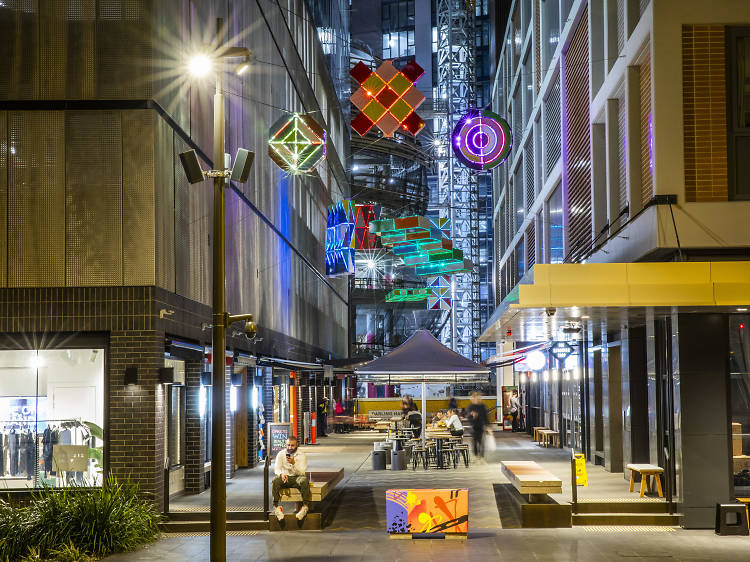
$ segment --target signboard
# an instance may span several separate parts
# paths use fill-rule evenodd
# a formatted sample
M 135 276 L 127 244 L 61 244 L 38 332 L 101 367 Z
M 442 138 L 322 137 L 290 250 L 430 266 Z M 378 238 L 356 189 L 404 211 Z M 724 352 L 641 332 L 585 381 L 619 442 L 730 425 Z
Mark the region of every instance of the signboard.
M 370 410 L 368 413 L 368 420 L 376 420 L 381 419 L 388 420 L 393 417 L 402 416 L 402 410 Z
M 588 485 L 585 458 L 584 454 L 574 454 L 575 465 L 576 473 L 576 485 L 581 486 L 587 487 Z
M 290 435 L 290 423 L 268 423 L 269 444 L 268 448 L 269 454 L 269 459 L 273 462 L 279 452 L 286 449 L 286 441 Z
M 392 534 L 459 534 L 463 535 L 468 533 L 468 489 L 392 489 L 386 491 L 386 519 L 387 531 Z
M 575 351 L 572 346 L 566 342 L 562 341 L 558 341 L 551 346 L 550 351 L 554 357 L 561 361 L 563 361 Z
M 53 447 L 53 470 L 57 472 L 83 472 L 88 470 L 89 461 L 88 446 L 84 445 L 59 445 L 55 444 Z

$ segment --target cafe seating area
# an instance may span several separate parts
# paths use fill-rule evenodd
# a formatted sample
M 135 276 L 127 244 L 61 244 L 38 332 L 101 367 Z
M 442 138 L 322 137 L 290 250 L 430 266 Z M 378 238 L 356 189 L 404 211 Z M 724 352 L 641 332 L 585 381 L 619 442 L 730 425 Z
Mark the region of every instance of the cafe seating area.
M 410 463 L 413 471 L 420 467 L 425 470 L 458 468 L 462 463 L 467 469 L 470 463 L 469 446 L 464 437 L 451 435 L 449 431 L 443 427 L 427 427 L 424 444 L 421 437 L 416 437 L 413 429 L 409 427 L 402 427 L 402 421 L 392 420 L 387 435 L 383 441 L 374 442 L 374 451 L 384 451 L 385 464 L 381 459 L 379 453 L 373 463 L 373 469 L 384 469 L 388 461 L 391 465 L 391 470 L 403 470 Z

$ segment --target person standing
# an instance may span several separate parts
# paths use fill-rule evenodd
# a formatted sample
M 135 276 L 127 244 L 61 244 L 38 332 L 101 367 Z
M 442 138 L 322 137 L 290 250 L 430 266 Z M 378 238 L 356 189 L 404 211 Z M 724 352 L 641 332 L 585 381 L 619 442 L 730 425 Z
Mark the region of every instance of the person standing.
M 407 415 L 407 418 L 409 422 L 409 425 L 412 430 L 414 438 L 419 438 L 421 435 L 422 418 L 420 413 L 416 405 L 412 404 L 411 408 Z
M 317 406 L 317 422 L 319 430 L 318 437 L 327 437 L 327 411 L 328 397 L 322 396 L 319 400 Z
M 510 399 L 510 411 L 512 418 L 512 431 L 515 432 L 520 430 L 518 422 L 519 412 L 520 414 L 520 406 L 518 394 L 518 390 L 513 390 L 512 395 Z
M 272 493 L 274 509 L 274 515 L 280 520 L 284 519 L 283 509 L 280 505 L 281 488 L 295 488 L 299 490 L 303 499 L 302 505 L 298 507 L 296 518 L 301 521 L 308 512 L 311 495 L 309 483 L 306 473 L 307 461 L 305 453 L 298 450 L 298 438 L 292 435 L 287 438 L 285 450 L 280 451 L 276 458 L 274 470 L 276 476 L 272 482 Z
M 475 456 L 480 457 L 484 457 L 484 450 L 483 441 L 485 429 L 488 424 L 488 416 L 486 407 L 481 399 L 481 395 L 476 391 L 472 393 L 471 403 L 467 409 L 472 427 L 472 431 L 473 451 Z

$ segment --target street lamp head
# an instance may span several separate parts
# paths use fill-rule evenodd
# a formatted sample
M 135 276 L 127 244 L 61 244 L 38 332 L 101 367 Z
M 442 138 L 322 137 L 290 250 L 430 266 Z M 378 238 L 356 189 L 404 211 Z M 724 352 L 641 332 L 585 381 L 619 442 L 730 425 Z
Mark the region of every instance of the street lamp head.
M 238 76 L 241 76 L 248 70 L 250 61 L 250 57 L 246 56 L 243 61 L 237 68 L 235 72 Z
M 188 65 L 189 70 L 192 75 L 198 77 L 204 77 L 211 72 L 213 65 L 211 58 L 203 54 L 197 54 L 190 59 Z

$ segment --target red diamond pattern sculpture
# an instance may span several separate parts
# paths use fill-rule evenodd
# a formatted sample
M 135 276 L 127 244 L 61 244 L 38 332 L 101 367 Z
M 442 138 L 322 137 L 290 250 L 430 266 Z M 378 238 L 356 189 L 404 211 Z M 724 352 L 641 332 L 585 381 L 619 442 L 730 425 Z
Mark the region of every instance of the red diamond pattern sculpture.
M 399 127 L 415 136 L 421 131 L 425 123 L 415 111 L 424 102 L 425 96 L 416 88 L 415 84 L 425 71 L 412 59 L 400 72 L 391 61 L 384 61 L 374 72 L 361 62 L 357 63 L 350 71 L 351 76 L 360 84 L 360 88 L 355 91 L 350 98 L 352 104 L 361 111 L 352 121 L 350 126 L 363 137 L 374 126 L 378 127 L 386 137 L 391 137 Z

